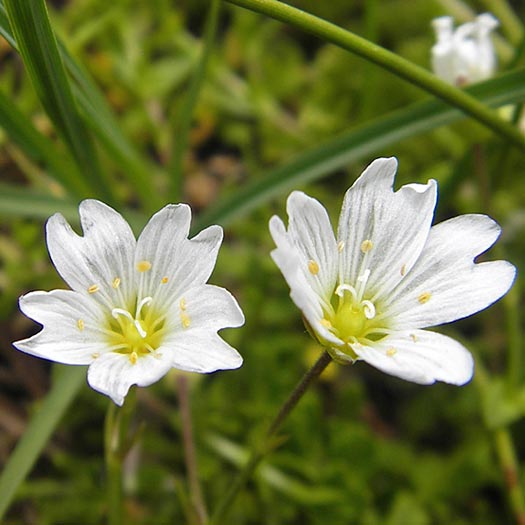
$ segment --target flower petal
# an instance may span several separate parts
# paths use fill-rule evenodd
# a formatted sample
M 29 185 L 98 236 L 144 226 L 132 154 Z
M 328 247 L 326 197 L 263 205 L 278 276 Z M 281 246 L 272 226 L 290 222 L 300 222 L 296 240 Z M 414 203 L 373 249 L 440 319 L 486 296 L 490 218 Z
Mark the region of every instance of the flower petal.
M 132 271 L 136 241 L 132 231 L 128 224 L 119 213 L 103 203 L 96 200 L 84 200 L 79 207 L 83 236 L 77 235 L 61 214 L 55 214 L 47 221 L 47 244 L 50 256 L 58 272 L 73 290 L 86 294 L 91 287 L 93 297 L 108 304 L 114 304 L 116 296 L 123 297 L 124 302 L 128 301 L 133 292 Z M 114 287 L 115 279 L 119 279 L 118 285 Z
M 245 318 L 237 302 L 230 292 L 223 288 L 207 284 L 192 288 L 188 291 L 171 305 L 169 319 L 171 330 L 187 332 L 197 330 L 202 330 L 214 332 L 223 328 L 243 326 Z
M 371 271 L 367 281 L 365 298 L 374 301 L 388 294 L 410 269 L 419 256 L 428 236 L 436 202 L 437 188 L 435 181 L 431 180 L 426 185 L 418 184 L 406 185 L 394 193 L 392 188 L 398 161 L 394 158 L 374 160 L 345 195 L 338 227 L 338 239 L 341 247 L 340 282 L 355 286 L 359 278 L 367 269 Z
M 415 330 L 394 333 L 368 346 L 356 344 L 351 346 L 359 358 L 388 374 L 419 384 L 431 384 L 437 381 L 458 385 L 462 385 L 466 383 L 472 378 L 474 365 L 472 356 L 465 347 L 453 339 L 444 335 L 429 331 Z
M 505 294 L 512 285 L 515 275 L 515 267 L 506 261 L 497 261 L 474 264 L 474 258 L 489 248 L 496 240 L 501 232 L 499 226 L 487 216 L 471 214 L 457 217 L 438 224 L 432 228 L 426 245 L 416 265 L 382 305 L 382 315 L 389 320 L 391 328 L 409 329 L 433 326 L 463 318 L 487 307 Z
M 300 270 L 316 294 L 328 300 L 336 286 L 337 272 L 337 248 L 334 233 L 326 209 L 316 200 L 298 191 L 293 191 L 287 199 L 287 211 L 289 218 L 289 223 L 286 238 L 290 249 L 296 251 L 300 265 Z
M 108 347 L 104 332 L 99 328 L 104 325 L 103 313 L 96 302 L 78 292 L 66 290 L 56 290 L 49 292 L 35 291 L 22 296 L 19 301 L 20 309 L 28 317 L 43 325 L 43 329 L 39 333 L 29 338 L 12 343 L 17 349 L 33 355 L 61 363 L 83 365 L 91 363 L 96 355 L 105 352 Z
M 329 302 L 331 293 L 335 284 L 335 278 L 333 285 L 326 277 L 327 285 L 333 287 L 328 293 L 323 291 L 321 297 L 318 292 L 320 289 L 319 282 L 315 283 L 312 274 L 306 267 L 304 254 L 298 249 L 295 240 L 286 229 L 282 220 L 274 215 L 270 220 L 270 232 L 277 247 L 271 254 L 272 258 L 279 268 L 290 288 L 290 297 L 303 314 L 312 330 L 322 338 L 335 344 L 341 344 L 340 340 L 336 337 L 319 322 L 324 318 L 323 305 L 328 311 L 331 307 Z M 331 267 L 328 263 L 323 268 Z M 334 233 L 330 230 L 332 238 Z M 335 247 L 335 238 L 333 242 Z
M 202 330 L 194 330 L 178 334 L 164 344 L 171 346 L 172 354 L 172 366 L 178 369 L 186 371 L 204 373 L 210 373 L 218 370 L 233 369 L 239 368 L 242 364 L 243 360 L 238 352 L 215 333 Z
M 152 217 L 139 237 L 135 263 L 136 268 L 143 261 L 149 262 L 152 267 L 140 275 L 142 296 L 156 296 L 156 303 L 169 305 L 175 297 L 179 296 L 191 287 L 205 283 L 210 276 L 215 266 L 217 255 L 223 236 L 222 229 L 218 226 L 211 226 L 201 232 L 191 240 L 187 238 L 191 219 L 191 210 L 186 204 L 166 206 Z
M 206 373 L 221 369 L 238 368 L 242 363 L 242 358 L 238 352 L 220 338 L 216 332 L 223 328 L 241 326 L 244 322 L 244 316 L 235 299 L 227 290 L 211 285 L 203 285 L 187 291 L 173 307 L 170 313 L 170 319 L 169 332 L 163 340 L 163 346 L 169 347 L 172 352 L 173 366 L 182 370 Z
M 157 353 L 139 357 L 134 364 L 129 360 L 129 355 L 111 352 L 102 355 L 91 364 L 88 370 L 88 382 L 92 388 L 110 397 L 117 405 L 122 405 L 129 388 L 133 385 L 148 386 L 154 383 L 164 376 L 171 369 L 171 355 L 169 350 L 159 349 Z

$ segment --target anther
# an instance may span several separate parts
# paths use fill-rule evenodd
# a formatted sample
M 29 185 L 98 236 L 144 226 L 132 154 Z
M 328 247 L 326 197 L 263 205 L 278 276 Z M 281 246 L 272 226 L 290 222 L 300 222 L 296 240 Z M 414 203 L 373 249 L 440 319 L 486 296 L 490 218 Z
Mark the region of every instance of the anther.
M 133 366 L 134 365 L 135 365 L 137 361 L 138 357 L 136 351 L 132 351 L 129 355 L 129 360 Z
M 397 352 L 397 350 L 393 347 L 389 347 L 386 351 L 386 355 L 390 357 L 393 357 Z
M 313 260 L 309 260 L 308 264 L 308 268 L 311 274 L 313 275 L 317 275 L 319 271 L 319 266 L 317 262 Z
M 431 293 L 427 291 L 418 296 L 418 301 L 420 304 L 424 304 L 426 303 L 430 300 L 431 296 Z
M 119 277 L 115 277 L 115 278 L 112 283 L 112 287 L 115 289 L 116 289 L 120 286 L 121 282 L 121 279 Z
M 371 240 L 367 239 L 361 243 L 361 250 L 364 254 L 369 252 L 373 247 L 373 243 Z
M 89 294 L 93 294 L 97 292 L 99 290 L 99 286 L 96 284 L 92 284 L 87 290 Z
M 401 277 L 402 275 L 403 277 L 406 273 L 406 266 L 407 265 L 403 264 L 400 270 Z
M 96 359 L 100 357 L 100 354 L 97 352 L 94 353 L 92 353 L 91 356 L 93 359 Z
M 179 306 L 182 311 L 186 310 L 187 306 L 186 302 L 184 298 L 181 298 L 179 304 Z
M 187 328 L 189 327 L 191 323 L 191 319 L 190 318 L 186 313 L 182 312 L 181 311 L 180 317 L 183 328 Z
M 343 241 L 339 241 L 337 245 L 337 248 L 340 253 L 342 252 L 345 246 L 345 242 Z
M 320 324 L 325 327 L 325 328 L 330 329 L 333 327 L 332 323 L 327 319 L 324 318 L 320 320 Z
M 417 342 L 417 336 L 414 334 L 410 334 L 410 337 L 414 343 Z
M 82 319 L 78 319 L 77 322 L 77 326 L 80 331 L 83 331 L 85 326 L 84 321 Z
M 150 270 L 152 266 L 150 262 L 146 260 L 142 260 L 144 261 L 139 261 L 136 266 L 138 271 L 142 273 Z
M 169 280 L 167 276 L 165 276 L 161 279 L 161 283 L 164 284 L 166 284 L 168 281 Z

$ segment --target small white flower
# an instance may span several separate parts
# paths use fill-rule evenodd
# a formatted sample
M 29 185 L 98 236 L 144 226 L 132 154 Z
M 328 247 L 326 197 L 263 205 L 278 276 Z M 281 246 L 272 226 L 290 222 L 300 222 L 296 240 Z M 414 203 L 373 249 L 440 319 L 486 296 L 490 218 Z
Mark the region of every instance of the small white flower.
M 431 49 L 432 67 L 435 74 L 443 80 L 451 84 L 460 86 L 484 80 L 492 76 L 496 67 L 496 58 L 491 33 L 498 25 L 497 19 L 489 13 L 480 14 L 473 22 L 465 23 L 454 30 L 452 18 L 448 16 L 438 17 L 431 22 L 436 34 L 437 43 Z
M 43 326 L 43 330 L 30 338 L 13 343 L 16 348 L 30 354 L 66 364 L 89 365 L 88 382 L 92 388 L 111 397 L 120 406 L 131 385 L 146 386 L 156 382 L 173 367 L 183 370 L 204 373 L 239 367 L 242 363 L 241 355 L 218 336 L 217 331 L 227 327 L 238 327 L 244 323 L 244 317 L 235 299 L 227 290 L 206 283 L 213 270 L 222 238 L 222 229 L 218 226 L 211 226 L 193 238 L 188 240 L 191 212 L 189 206 L 183 204 L 166 206 L 152 217 L 137 240 L 128 224 L 119 213 L 101 202 L 94 200 L 84 200 L 79 207 L 83 236 L 77 235 L 61 214 L 55 214 L 48 220 L 46 228 L 48 249 L 54 266 L 72 290 L 35 291 L 21 297 L 19 303 L 23 313 Z
M 287 199 L 288 231 L 281 219 L 275 216 L 270 219 L 270 231 L 277 247 L 271 254 L 291 289 L 291 297 L 302 312 L 308 329 L 338 362 L 362 360 L 387 373 L 421 384 L 431 384 L 437 380 L 461 385 L 472 379 L 473 358 L 462 345 L 449 337 L 420 329 L 460 319 L 487 307 L 507 292 L 515 277 L 515 267 L 504 260 L 474 264 L 474 258 L 492 245 L 500 234 L 500 227 L 488 216 L 471 214 L 460 216 L 431 227 L 438 186 L 432 179 L 426 184 L 410 184 L 393 193 L 392 188 L 397 167 L 396 158 L 375 160 L 347 192 L 344 198 L 336 239 L 326 209 L 316 200 L 296 190 Z

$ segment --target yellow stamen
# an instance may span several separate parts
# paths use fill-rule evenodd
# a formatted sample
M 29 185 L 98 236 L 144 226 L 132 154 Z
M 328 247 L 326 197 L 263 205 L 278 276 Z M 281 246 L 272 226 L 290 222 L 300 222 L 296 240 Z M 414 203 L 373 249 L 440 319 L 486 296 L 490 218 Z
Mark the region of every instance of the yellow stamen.
M 150 270 L 152 266 L 150 262 L 146 260 L 142 260 L 144 261 L 139 261 L 137 264 L 137 270 L 142 273 Z
M 397 350 L 393 347 L 389 347 L 386 351 L 386 355 L 390 357 L 393 357 L 397 352 Z
M 182 311 L 186 310 L 187 306 L 186 302 L 184 298 L 181 298 L 179 304 L 179 306 Z
M 400 270 L 401 277 L 402 275 L 403 277 L 406 273 L 406 266 L 407 265 L 403 264 Z
M 93 294 L 97 292 L 99 290 L 99 286 L 96 284 L 92 284 L 87 290 L 89 294 Z
M 340 253 L 343 251 L 345 244 L 345 242 L 343 241 L 339 241 L 337 245 L 337 248 Z
M 327 319 L 323 318 L 322 320 L 321 318 L 320 324 L 326 328 L 328 328 L 329 329 L 333 327 L 332 323 Z
M 410 337 L 414 343 L 417 342 L 417 336 L 414 334 L 410 334 Z
M 121 282 L 121 279 L 119 277 L 115 277 L 115 278 L 112 283 L 112 287 L 115 289 L 116 289 L 120 286 Z
M 431 297 L 431 293 L 429 292 L 423 292 L 418 298 L 418 300 L 420 304 L 424 304 L 428 302 L 429 301 Z
M 166 277 L 166 276 L 162 278 L 161 281 L 162 284 L 166 284 L 168 281 L 169 280 L 168 277 Z
M 137 353 L 134 351 L 132 351 L 129 355 L 129 360 L 133 366 L 134 365 L 135 365 L 137 361 L 138 357 Z
M 189 327 L 191 323 L 191 319 L 190 318 L 186 313 L 182 312 L 181 311 L 180 317 L 182 324 L 183 328 L 187 328 Z
M 373 243 L 371 240 L 367 239 L 361 243 L 361 249 L 362 253 L 366 253 L 370 251 L 373 247 Z
M 319 266 L 317 262 L 313 260 L 310 260 L 308 263 L 308 268 L 311 274 L 313 275 L 317 275 L 319 271 Z
M 80 331 L 83 331 L 84 329 L 84 321 L 82 319 L 78 319 L 77 322 L 77 326 Z
M 91 355 L 93 359 L 98 359 L 96 358 L 100 357 L 100 355 L 97 351 L 96 353 L 94 353 Z

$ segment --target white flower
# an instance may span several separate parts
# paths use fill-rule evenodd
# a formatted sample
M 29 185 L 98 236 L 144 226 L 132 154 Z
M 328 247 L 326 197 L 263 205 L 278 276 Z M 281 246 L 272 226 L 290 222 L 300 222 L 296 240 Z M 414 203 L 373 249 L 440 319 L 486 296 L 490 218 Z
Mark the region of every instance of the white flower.
M 347 192 L 344 199 L 336 239 L 325 208 L 316 200 L 296 190 L 287 200 L 288 231 L 279 217 L 273 216 L 270 221 L 270 231 L 277 247 L 271 254 L 290 287 L 292 299 L 302 312 L 308 328 L 338 362 L 362 360 L 387 373 L 421 384 L 431 384 L 437 380 L 462 385 L 472 378 L 473 358 L 462 345 L 449 337 L 420 329 L 460 319 L 487 307 L 507 292 L 515 277 L 515 268 L 505 260 L 474 264 L 474 258 L 489 248 L 499 236 L 500 227 L 485 215 L 462 215 L 431 227 L 438 186 L 432 179 L 426 184 L 409 184 L 394 193 L 392 188 L 397 166 L 396 158 L 375 160 Z
M 16 348 L 30 354 L 66 364 L 89 365 L 88 381 L 92 388 L 111 397 L 120 406 L 131 385 L 146 386 L 156 382 L 173 367 L 183 370 L 204 373 L 239 367 L 242 363 L 241 355 L 218 336 L 217 331 L 223 328 L 241 326 L 245 319 L 234 297 L 226 290 L 206 283 L 213 269 L 222 239 L 222 229 L 218 226 L 211 226 L 193 238 L 188 240 L 191 212 L 189 206 L 183 204 L 166 206 L 151 218 L 137 241 L 128 223 L 115 210 L 96 200 L 84 200 L 79 209 L 84 236 L 78 236 L 61 214 L 55 214 L 47 222 L 47 243 L 50 256 L 57 270 L 72 290 L 35 291 L 21 297 L 19 303 L 23 313 L 43 326 L 43 330 L 30 338 L 13 343 Z
M 432 68 L 435 74 L 443 80 L 451 84 L 460 86 L 484 80 L 492 76 L 496 67 L 496 58 L 491 33 L 498 25 L 497 19 L 489 13 L 480 14 L 473 22 L 465 23 L 454 30 L 452 18 L 448 16 L 438 17 L 431 22 L 436 34 L 437 42 L 431 49 Z

